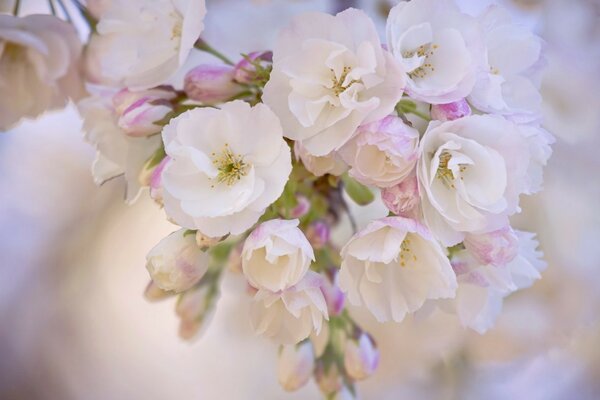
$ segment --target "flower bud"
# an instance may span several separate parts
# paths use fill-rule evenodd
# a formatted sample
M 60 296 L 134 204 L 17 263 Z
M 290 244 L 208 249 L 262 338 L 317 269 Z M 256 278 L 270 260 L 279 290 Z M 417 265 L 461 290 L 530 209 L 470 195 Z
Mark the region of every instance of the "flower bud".
M 314 253 L 310 244 L 298 226 L 298 220 L 288 220 L 274 219 L 261 224 L 249 235 L 244 244 L 242 255 L 242 264 L 243 272 L 250 284 L 259 289 L 265 289 L 274 292 L 286 289 L 295 285 L 305 276 L 314 257 Z
M 309 212 L 310 208 L 310 203 L 308 199 L 304 196 L 302 195 L 298 195 L 296 199 L 297 200 L 297 204 L 291 212 L 291 218 L 300 218 L 307 214 Z
M 420 201 L 417 180 L 416 176 L 411 176 L 394 186 L 382 190 L 382 199 L 386 207 L 393 213 L 400 216 L 409 216 L 409 213 L 417 207 Z
M 147 300 L 152 302 L 159 301 L 172 296 L 172 293 L 163 290 L 157 286 L 155 282 L 151 280 L 148 284 L 144 292 L 144 296 Z
M 328 243 L 330 239 L 330 226 L 324 221 L 320 220 L 314 222 L 307 228 L 306 233 L 307 238 L 311 244 L 314 249 L 320 249 L 324 247 Z
M 462 99 L 455 102 L 446 104 L 433 104 L 431 110 L 431 117 L 436 120 L 443 121 L 450 121 L 467 116 L 471 115 L 471 109 L 469 105 L 465 99 Z
M 272 62 L 272 52 L 268 51 L 258 51 L 256 52 L 252 52 L 245 57 L 236 64 L 234 68 L 234 80 L 240 83 L 251 83 L 257 79 L 256 68 L 253 62 L 259 61 L 263 61 Z
M 344 359 L 344 366 L 349 376 L 356 380 L 362 380 L 367 378 L 375 372 L 379 363 L 379 352 L 370 336 L 363 331 L 357 341 L 353 339 L 347 340 L 345 348 Z
M 519 249 L 519 244 L 518 237 L 509 225 L 499 230 L 483 234 L 467 234 L 464 243 L 466 249 L 480 262 L 485 265 L 489 264 L 499 266 L 505 265 L 511 261 L 517 256 Z
M 329 324 L 325 323 L 322 327 L 321 331 L 319 333 L 311 332 L 310 337 L 314 350 L 315 358 L 318 358 L 322 356 L 326 348 L 330 338 L 329 334 L 330 332 L 329 328 Z
M 198 247 L 195 240 L 194 235 L 185 235 L 186 229 L 181 229 L 172 233 L 158 243 L 148 254 L 146 267 L 154 283 L 161 289 L 167 291 L 181 292 L 187 290 L 199 281 L 207 271 L 208 267 L 209 256 Z
M 209 320 L 212 316 L 213 306 L 215 298 L 210 285 L 205 285 L 201 285 L 185 292 L 180 296 L 176 305 L 176 314 L 180 317 L 179 336 L 185 340 L 189 340 L 198 335 L 203 327 L 207 326 Z
M 229 100 L 241 91 L 240 86 L 233 81 L 234 72 L 233 67 L 224 65 L 213 65 L 203 64 L 194 68 L 187 73 L 184 79 L 184 90 L 190 99 L 210 104 L 218 103 Z
M 338 273 L 334 277 L 333 282 L 328 279 L 324 279 L 325 283 L 322 285 L 321 289 L 328 307 L 328 311 L 330 316 L 335 316 L 340 314 L 344 308 L 345 302 L 345 296 L 344 292 L 342 292 L 337 283 L 338 277 Z
M 151 172 L 149 181 L 150 193 L 151 198 L 159 204 L 162 205 L 163 198 L 162 177 L 162 172 L 167 164 L 171 159 L 169 156 L 165 156 L 165 157 Z
M 155 124 L 164 118 L 167 114 L 173 110 L 173 106 L 171 102 L 177 95 L 173 88 L 166 86 L 151 89 L 138 92 L 133 92 L 127 89 L 123 89 L 113 97 L 113 105 L 118 116 L 118 126 L 128 135 L 134 137 L 143 137 L 159 133 L 162 129 L 162 126 Z
M 316 366 L 315 371 L 315 379 L 320 390 L 325 396 L 330 395 L 339 391 L 342 387 L 342 377 L 335 362 L 326 366 L 323 361 L 319 361 Z
M 281 347 L 278 362 L 278 381 L 285 391 L 295 391 L 299 389 L 307 383 L 313 373 L 315 363 L 312 345 L 309 339 L 297 345 L 286 345 Z

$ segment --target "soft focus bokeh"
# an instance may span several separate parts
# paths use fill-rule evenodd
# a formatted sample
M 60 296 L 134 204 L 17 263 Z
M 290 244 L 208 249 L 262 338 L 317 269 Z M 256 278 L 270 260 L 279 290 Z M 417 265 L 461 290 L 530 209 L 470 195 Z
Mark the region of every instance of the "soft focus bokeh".
M 91 180 L 92 147 L 83 142 L 79 117 L 73 106 L 63 111 L 48 114 L 35 121 L 27 121 L 0 136 L 0 399 L 233 399 L 316 399 L 320 396 L 314 383 L 291 395 L 279 388 L 276 377 L 276 346 L 252 334 L 247 317 L 248 296 L 241 278 L 227 274 L 215 317 L 202 338 L 190 344 L 179 339 L 173 300 L 152 304 L 141 296 L 149 279 L 144 267 L 146 251 L 174 228 L 146 195 L 130 208 L 122 203 L 123 181 L 114 180 L 97 189 Z M 600 164 L 600 2 L 596 0 L 509 0 L 498 2 L 508 7 L 518 20 L 540 34 L 547 42 L 548 67 L 542 88 L 545 99 L 545 127 L 557 136 L 554 154 L 545 173 L 545 191 L 525 201 L 524 212 L 515 220 L 517 227 L 538 232 L 549 267 L 535 286 L 510 297 L 495 328 L 483 336 L 461 328 L 452 315 L 435 315 L 429 319 L 409 317 L 401 324 L 377 325 L 372 317 L 353 309 L 356 318 L 374 333 L 382 352 L 381 366 L 373 378 L 357 386 L 362 399 L 550 399 L 589 400 L 600 398 Z M 242 52 L 270 48 L 279 29 L 295 14 L 308 10 L 335 11 L 354 4 L 367 10 L 383 29 L 387 1 L 281 0 L 208 0 L 206 39 L 233 57 Z M 487 0 L 459 0 L 464 10 L 475 14 L 493 2 Z M 44 0 L 23 0 L 24 13 L 46 12 Z M 192 66 L 208 56 L 195 54 L 188 64 Z M 381 213 L 374 209 L 357 211 L 364 217 Z

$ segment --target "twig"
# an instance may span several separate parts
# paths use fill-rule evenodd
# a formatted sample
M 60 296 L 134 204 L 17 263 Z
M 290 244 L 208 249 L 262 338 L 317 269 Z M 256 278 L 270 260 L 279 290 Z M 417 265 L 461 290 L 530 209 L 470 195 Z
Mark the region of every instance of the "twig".
M 198 39 L 195 44 L 195 48 L 208 53 L 223 61 L 225 63 L 229 65 L 234 65 L 234 63 L 227 57 L 212 47 L 205 41 L 202 39 Z

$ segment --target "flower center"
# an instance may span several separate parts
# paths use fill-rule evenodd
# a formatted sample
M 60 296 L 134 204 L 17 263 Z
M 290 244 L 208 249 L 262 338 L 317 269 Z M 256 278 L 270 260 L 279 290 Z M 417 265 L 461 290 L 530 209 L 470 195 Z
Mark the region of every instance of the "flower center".
M 436 177 L 442 181 L 447 187 L 454 189 L 455 187 L 454 183 L 455 178 L 454 173 L 448 166 L 450 159 L 451 161 L 452 156 L 449 152 L 443 151 L 439 157 L 439 163 L 438 168 L 436 173 Z M 466 169 L 466 165 L 459 164 L 459 170 L 462 174 Z M 463 180 L 462 175 L 459 179 Z
M 182 34 L 183 25 L 183 21 L 179 14 L 172 12 L 170 16 L 174 19 L 173 24 L 171 35 L 171 40 L 177 40 L 181 38 Z
M 354 79 L 346 84 L 344 84 L 348 75 L 351 71 L 351 67 L 344 67 L 341 74 L 339 78 L 337 78 L 333 69 L 330 70 L 333 74 L 332 81 L 332 89 L 335 95 L 339 97 L 340 93 L 341 94 L 351 86 L 356 83 L 361 83 L 361 80 Z
M 232 152 L 227 143 L 226 142 L 225 147 L 219 155 L 212 153 L 213 159 L 213 163 L 218 170 L 217 181 L 219 183 L 224 183 L 231 186 L 241 179 L 243 177 L 247 175 L 250 165 L 243 160 L 243 156 L 238 155 Z
M 402 54 L 403 58 L 411 58 L 416 55 L 419 57 L 424 57 L 423 61 L 420 66 L 412 70 L 408 74 L 411 79 L 418 78 L 423 78 L 429 74 L 429 72 L 434 72 L 435 68 L 429 61 L 430 57 L 434 54 L 435 50 L 439 47 L 437 44 L 426 44 L 418 47 L 416 50 L 403 52 Z
M 410 247 L 411 240 L 408 237 L 408 233 L 407 235 L 401 244 L 400 263 L 401 267 L 404 267 L 408 264 L 406 263 L 411 261 L 417 262 L 418 258 L 417 257 L 412 251 Z

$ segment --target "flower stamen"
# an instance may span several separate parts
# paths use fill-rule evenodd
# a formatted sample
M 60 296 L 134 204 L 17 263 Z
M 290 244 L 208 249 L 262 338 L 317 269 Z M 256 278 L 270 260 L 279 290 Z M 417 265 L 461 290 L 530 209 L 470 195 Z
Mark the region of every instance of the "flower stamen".
M 346 66 L 343 69 L 342 73 L 339 78 L 336 77 L 333 69 L 330 70 L 333 74 L 332 81 L 332 89 L 335 95 L 339 97 L 340 93 L 341 94 L 354 84 L 357 83 L 361 83 L 361 80 L 354 79 L 349 82 L 345 85 L 343 85 L 348 75 L 351 71 L 351 68 Z
M 212 152 L 213 162 L 218 171 L 217 180 L 218 183 L 224 183 L 231 186 L 241 179 L 243 177 L 247 175 L 250 165 L 243 160 L 243 156 L 238 155 L 232 152 L 227 143 L 226 142 L 225 147 L 219 156 Z

